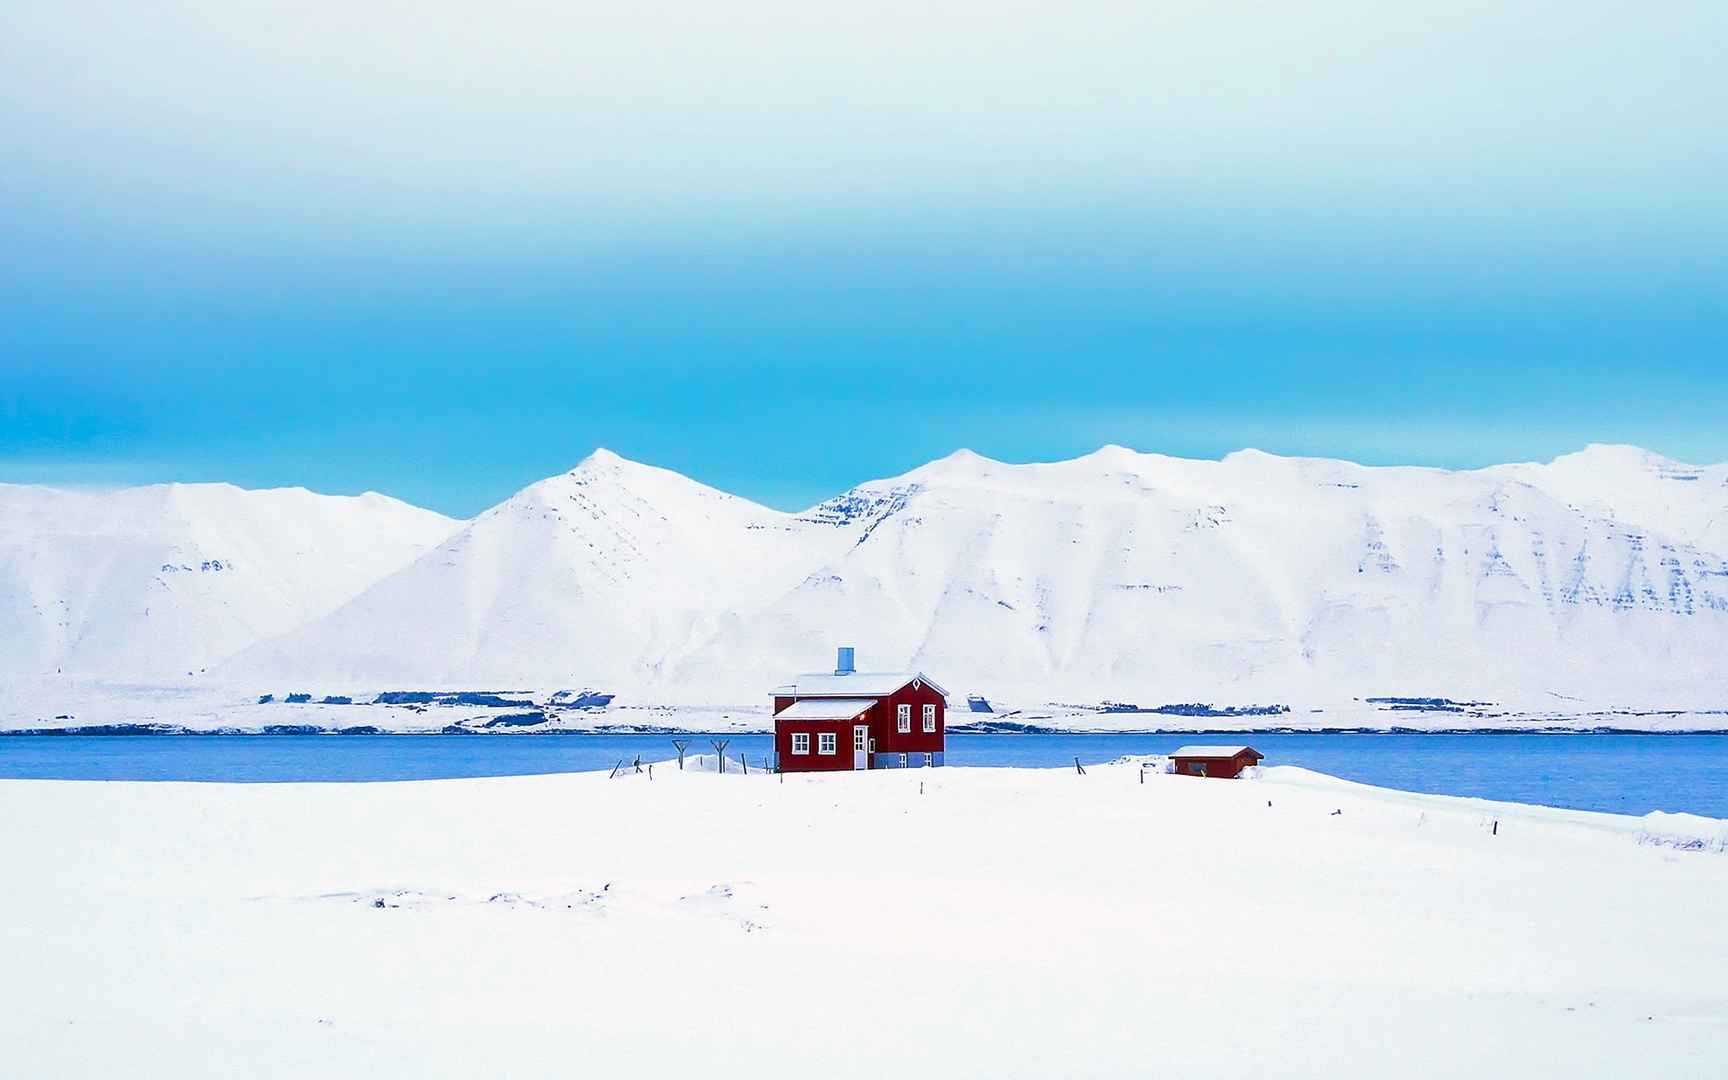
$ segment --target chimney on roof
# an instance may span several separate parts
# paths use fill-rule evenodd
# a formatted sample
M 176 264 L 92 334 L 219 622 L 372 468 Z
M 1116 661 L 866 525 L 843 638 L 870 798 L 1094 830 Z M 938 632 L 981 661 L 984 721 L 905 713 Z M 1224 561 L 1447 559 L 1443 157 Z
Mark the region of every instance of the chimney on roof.
M 854 648 L 850 646 L 842 646 L 838 648 L 837 662 L 835 672 L 837 676 L 849 675 L 854 673 Z

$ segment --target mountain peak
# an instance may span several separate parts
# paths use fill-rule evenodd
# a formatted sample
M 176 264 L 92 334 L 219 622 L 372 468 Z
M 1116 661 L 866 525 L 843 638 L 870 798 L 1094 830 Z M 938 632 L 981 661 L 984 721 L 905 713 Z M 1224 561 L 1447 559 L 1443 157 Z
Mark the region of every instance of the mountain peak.
M 929 462 L 907 473 L 906 477 L 921 478 L 976 475 L 1001 463 L 979 454 L 969 448 L 959 448 L 944 456 Z
M 974 467 L 993 463 L 990 459 L 968 448 L 961 447 L 931 464 L 939 464 L 960 467 Z
M 1682 463 L 1641 447 L 1629 444 L 1589 443 L 1581 450 L 1556 457 L 1551 464 L 1573 461 L 1581 464 L 1602 465 L 1609 464 L 1644 468 L 1687 467 Z
M 1094 463 L 1114 467 L 1119 467 L 1136 462 L 1144 455 L 1133 449 L 1116 443 L 1107 443 L 1095 450 L 1074 460 Z
M 570 471 L 574 473 L 583 473 L 616 468 L 621 465 L 632 463 L 620 455 L 605 447 L 597 447 L 583 459 Z

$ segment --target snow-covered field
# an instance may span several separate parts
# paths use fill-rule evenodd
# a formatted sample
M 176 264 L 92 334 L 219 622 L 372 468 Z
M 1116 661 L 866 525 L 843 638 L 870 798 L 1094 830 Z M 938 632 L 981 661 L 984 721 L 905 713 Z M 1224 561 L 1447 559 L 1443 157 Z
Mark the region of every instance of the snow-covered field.
M 1386 792 L 1284 767 L 1235 783 L 1141 773 L 1134 764 L 1055 771 L 957 769 L 778 778 L 686 772 L 661 764 L 653 772 L 362 785 L 220 785 L 1 781 L 0 1072 L 17 1076 L 711 1076 L 1702 1077 L 1728 1073 L 1728 824 L 1686 817 L 1625 818 Z

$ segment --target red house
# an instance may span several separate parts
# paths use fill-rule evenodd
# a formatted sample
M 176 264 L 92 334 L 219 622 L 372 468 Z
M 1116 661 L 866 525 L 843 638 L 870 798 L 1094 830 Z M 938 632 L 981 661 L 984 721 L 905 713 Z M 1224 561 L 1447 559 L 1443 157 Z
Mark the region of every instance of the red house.
M 920 672 L 874 673 L 853 671 L 853 649 L 843 646 L 835 672 L 799 675 L 773 692 L 776 759 L 781 771 L 830 771 L 939 766 L 944 762 L 946 692 Z
M 1177 774 L 1221 778 L 1236 778 L 1244 768 L 1256 765 L 1264 756 L 1249 746 L 1206 746 L 1192 745 L 1179 748 L 1171 754 Z

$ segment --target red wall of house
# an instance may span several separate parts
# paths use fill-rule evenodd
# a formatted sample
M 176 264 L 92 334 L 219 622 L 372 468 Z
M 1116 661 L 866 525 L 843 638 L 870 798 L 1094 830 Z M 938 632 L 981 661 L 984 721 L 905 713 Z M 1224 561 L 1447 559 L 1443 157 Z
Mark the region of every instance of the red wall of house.
M 891 695 L 877 700 L 860 721 L 869 725 L 874 752 L 916 754 L 945 752 L 945 699 L 925 682 L 915 686 L 909 683 Z M 777 720 L 775 726 L 775 751 L 783 771 L 839 771 L 853 769 L 853 721 Z M 837 737 L 837 752 L 833 755 L 817 754 L 820 732 L 834 732 Z M 804 755 L 793 755 L 791 735 L 795 732 L 810 734 L 811 752 Z M 911 732 L 901 733 L 897 730 L 896 707 L 901 704 L 911 705 Z M 925 703 L 936 706 L 936 730 L 931 733 L 922 732 L 922 707 Z M 773 707 L 777 714 L 795 701 L 792 697 L 776 696 Z
M 1229 759 L 1178 757 L 1174 758 L 1175 771 L 1181 775 L 1202 775 L 1192 772 L 1191 764 L 1202 764 L 1205 768 L 1204 776 L 1214 778 L 1236 778 L 1244 768 L 1256 764 L 1257 759 L 1251 755 L 1243 754 Z
M 908 753 L 943 752 L 945 745 L 945 702 L 943 696 L 927 684 L 920 683 L 916 688 L 910 683 L 888 697 L 878 701 L 868 714 L 878 753 Z M 911 705 L 911 732 L 898 733 L 895 714 L 899 704 Z M 922 706 L 927 703 L 936 705 L 936 731 L 928 734 L 922 731 Z
M 789 720 L 776 722 L 775 739 L 776 755 L 783 771 L 840 771 L 853 769 L 853 721 Z M 810 735 L 810 753 L 797 755 L 792 753 L 792 735 L 795 731 Z M 832 755 L 819 754 L 819 733 L 829 732 L 836 734 L 836 753 Z

